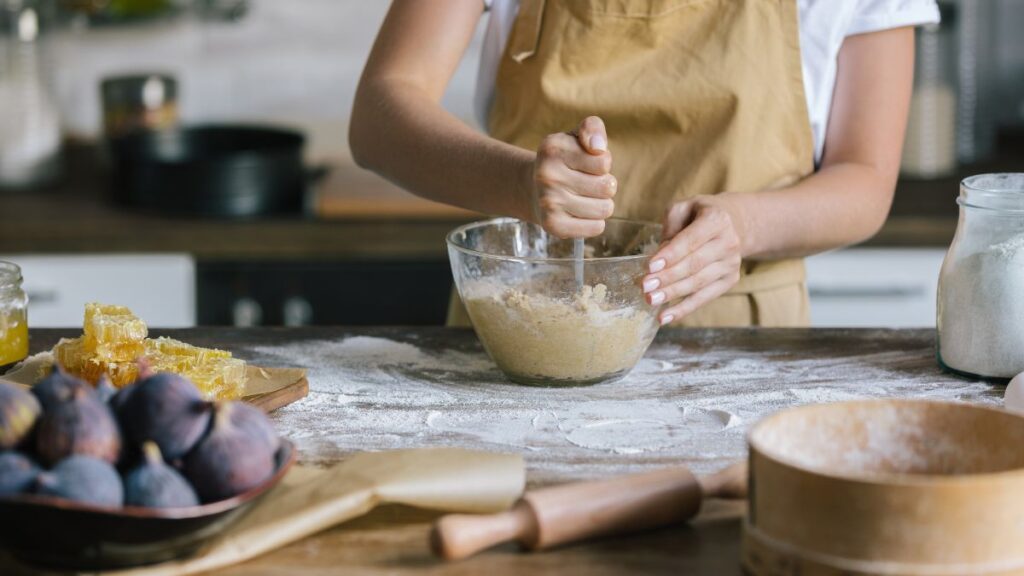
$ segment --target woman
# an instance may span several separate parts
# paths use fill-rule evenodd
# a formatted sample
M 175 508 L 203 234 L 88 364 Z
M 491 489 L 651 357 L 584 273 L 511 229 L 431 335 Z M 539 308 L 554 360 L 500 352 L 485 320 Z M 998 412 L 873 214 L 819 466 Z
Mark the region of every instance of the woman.
M 422 196 L 485 213 L 501 214 L 535 222 L 560 238 L 600 235 L 610 216 L 664 221 L 664 241 L 641 284 L 650 304 L 665 304 L 659 321 L 694 326 L 799 326 L 810 322 L 802 256 L 863 241 L 878 231 L 887 215 L 895 185 L 912 83 L 914 25 L 939 20 L 935 0 L 493 0 L 477 93 L 490 135 L 476 132 L 442 109 L 439 101 L 486 8 L 484 0 L 395 0 L 378 36 L 357 93 L 349 139 L 356 161 Z

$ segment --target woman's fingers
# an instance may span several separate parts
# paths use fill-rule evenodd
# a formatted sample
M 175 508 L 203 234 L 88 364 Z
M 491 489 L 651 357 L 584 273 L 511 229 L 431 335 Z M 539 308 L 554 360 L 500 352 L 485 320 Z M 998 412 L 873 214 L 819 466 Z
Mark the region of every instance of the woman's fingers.
M 683 318 L 687 316 L 706 304 L 726 293 L 738 280 L 739 272 L 734 273 L 716 280 L 672 306 L 662 311 L 659 316 L 659 322 L 664 325 Z
M 611 152 L 603 152 L 596 155 L 590 154 L 579 148 L 579 146 L 575 141 L 571 144 L 576 150 L 567 150 L 562 159 L 565 165 L 573 170 L 590 175 L 609 175 L 612 164 Z M 566 135 L 567 139 L 572 136 Z
M 651 273 L 656 273 L 673 266 L 690 254 L 720 234 L 731 225 L 729 217 L 722 209 L 712 206 L 696 208 L 696 214 L 691 223 L 677 233 L 654 254 L 648 267 Z
M 581 122 L 576 132 L 580 146 L 588 153 L 594 155 L 600 155 L 608 152 L 608 141 L 606 128 L 602 119 L 596 116 L 589 116 Z
M 648 294 L 648 301 L 654 304 L 659 304 L 694 292 L 710 282 L 727 273 L 729 269 L 739 269 L 740 257 L 724 238 L 717 237 L 685 257 L 674 265 L 654 274 L 649 274 L 642 279 L 643 291 Z M 717 270 L 723 267 L 725 271 L 713 272 L 704 272 L 710 268 Z
M 722 261 L 716 261 L 695 273 L 647 294 L 646 298 L 650 304 L 655 306 L 694 294 L 714 282 L 732 273 L 736 268 L 728 262 Z
M 578 196 L 569 196 L 564 207 L 568 213 L 576 218 L 604 220 L 611 217 L 614 212 L 614 202 L 609 199 L 601 199 Z
M 538 149 L 534 172 L 535 195 L 534 200 L 536 220 L 549 233 L 562 238 L 596 236 L 604 231 L 604 221 L 614 213 L 614 204 L 611 199 L 616 193 L 617 181 L 610 173 L 612 155 L 608 152 L 607 136 L 603 122 L 598 117 L 587 117 L 573 133 L 552 134 L 544 138 Z
M 685 200 L 671 205 L 666 211 L 663 223 L 663 240 L 669 240 L 673 238 L 695 219 L 697 205 L 694 200 Z

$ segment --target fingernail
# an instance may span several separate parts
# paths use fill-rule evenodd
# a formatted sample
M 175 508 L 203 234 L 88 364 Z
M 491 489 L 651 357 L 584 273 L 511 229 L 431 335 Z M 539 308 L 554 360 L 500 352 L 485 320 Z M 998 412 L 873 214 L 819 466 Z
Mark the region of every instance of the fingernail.
M 664 302 L 665 298 L 665 293 L 661 291 L 655 292 L 651 295 L 651 305 L 658 305 Z
M 666 315 L 661 318 L 661 325 L 666 325 L 673 321 L 674 320 L 674 316 L 670 314 Z
M 644 281 L 642 286 L 645 293 L 649 292 L 659 287 L 661 281 L 657 278 L 652 278 Z
M 598 134 L 594 135 L 590 138 L 590 147 L 592 150 L 603 151 L 607 151 L 607 139 L 602 135 Z
M 655 273 L 660 271 L 664 269 L 666 264 L 664 259 L 659 258 L 659 259 L 652 261 L 649 266 L 650 273 Z

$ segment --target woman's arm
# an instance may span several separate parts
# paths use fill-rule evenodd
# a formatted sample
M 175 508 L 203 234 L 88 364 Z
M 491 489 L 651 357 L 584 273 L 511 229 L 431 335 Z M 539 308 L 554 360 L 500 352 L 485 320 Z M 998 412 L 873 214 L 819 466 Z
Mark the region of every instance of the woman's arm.
M 683 299 L 661 313 L 663 323 L 679 319 L 727 291 L 738 281 L 741 259 L 775 259 L 807 255 L 867 240 L 881 228 L 890 207 L 898 173 L 913 78 L 913 29 L 903 28 L 848 37 L 838 56 L 838 73 L 820 170 L 795 185 L 783 189 L 753 193 L 729 193 L 693 199 L 671 206 L 665 222 L 666 243 L 652 259 L 651 272 L 644 280 L 644 289 L 652 303 Z
M 395 0 L 375 42 L 357 91 L 349 137 L 354 158 L 359 165 L 375 171 L 420 196 L 485 213 L 507 215 L 543 224 L 548 231 L 563 237 L 594 236 L 604 230 L 604 219 L 612 214 L 616 180 L 610 175 L 611 160 L 603 124 L 597 118 L 586 118 L 575 135 L 560 133 L 547 137 L 536 153 L 495 140 L 470 128 L 442 108 L 439 101 L 473 35 L 484 6 L 482 0 Z

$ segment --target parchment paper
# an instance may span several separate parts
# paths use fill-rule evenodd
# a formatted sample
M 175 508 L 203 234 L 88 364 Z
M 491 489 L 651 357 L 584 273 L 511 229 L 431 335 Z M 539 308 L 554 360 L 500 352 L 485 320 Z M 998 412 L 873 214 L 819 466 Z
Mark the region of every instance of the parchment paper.
M 193 574 L 225 567 L 250 559 L 367 513 L 380 504 L 397 503 L 444 511 L 479 513 L 507 510 L 523 493 L 525 482 L 525 467 L 521 456 L 447 448 L 381 452 L 360 454 L 326 470 L 297 466 L 248 513 L 225 533 L 214 539 L 194 557 L 143 568 L 103 573 L 118 576 L 164 576 Z

